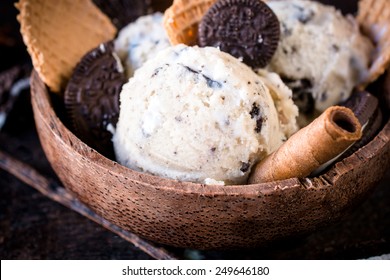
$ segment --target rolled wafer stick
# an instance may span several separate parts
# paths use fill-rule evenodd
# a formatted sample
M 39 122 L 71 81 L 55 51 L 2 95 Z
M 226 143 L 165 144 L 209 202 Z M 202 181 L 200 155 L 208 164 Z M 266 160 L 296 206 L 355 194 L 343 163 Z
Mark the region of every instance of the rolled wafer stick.
M 337 156 L 345 150 L 362 136 L 361 125 L 351 110 L 345 107 L 338 106 L 334 106 L 329 108 L 310 124 L 296 133 L 290 138 L 276 151 L 257 164 L 254 169 L 249 179 L 250 184 L 274 181 L 296 177 L 301 178 L 305 177 L 322 165 Z

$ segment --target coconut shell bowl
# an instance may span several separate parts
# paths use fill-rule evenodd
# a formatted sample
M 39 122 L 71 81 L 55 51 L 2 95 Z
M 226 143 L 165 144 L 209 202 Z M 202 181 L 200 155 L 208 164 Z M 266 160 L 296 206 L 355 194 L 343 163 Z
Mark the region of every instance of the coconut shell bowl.
M 178 247 L 204 249 L 218 249 L 251 248 L 289 237 L 311 232 L 339 220 L 369 194 L 390 168 L 390 133 L 389 106 L 382 102 L 384 117 L 380 131 L 372 140 L 349 156 L 335 163 L 319 176 L 303 178 L 294 178 L 267 183 L 244 185 L 218 186 L 176 181 L 133 171 L 104 156 L 81 141 L 66 125 L 61 117 L 61 110 L 54 106 L 53 95 L 37 73 L 33 71 L 31 79 L 31 96 L 36 126 L 42 146 L 51 165 L 65 187 L 73 193 L 81 201 L 98 214 L 118 226 L 155 242 Z M 390 91 L 382 87 L 373 94 L 382 97 L 390 96 Z

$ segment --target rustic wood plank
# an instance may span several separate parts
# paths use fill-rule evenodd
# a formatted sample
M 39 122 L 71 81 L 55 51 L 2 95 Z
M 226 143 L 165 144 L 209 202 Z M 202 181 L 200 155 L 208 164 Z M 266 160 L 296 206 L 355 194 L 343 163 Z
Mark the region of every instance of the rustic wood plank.
M 10 173 L 25 183 L 36 189 L 44 195 L 82 215 L 97 223 L 116 234 L 127 241 L 132 243 L 143 251 L 156 259 L 167 260 L 177 259 L 173 255 L 169 253 L 164 249 L 160 248 L 145 240 L 112 224 L 95 213 L 74 197 L 71 193 L 61 186 L 55 181 L 46 178 L 40 174 L 33 168 L 26 164 L 15 159 L 6 153 L 0 150 L 0 168 Z

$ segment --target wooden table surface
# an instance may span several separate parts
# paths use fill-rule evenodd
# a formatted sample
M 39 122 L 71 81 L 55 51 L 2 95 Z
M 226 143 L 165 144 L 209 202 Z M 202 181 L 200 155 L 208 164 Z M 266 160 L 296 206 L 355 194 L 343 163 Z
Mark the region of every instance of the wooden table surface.
M 0 259 L 153 259 L 150 255 L 101 226 L 48 198 L 8 173 L 0 169 Z M 165 249 L 180 258 L 233 259 L 360 259 L 390 253 L 390 171 L 371 195 L 340 222 L 306 236 L 297 237 L 251 250 L 233 251 L 194 251 L 182 249 L 167 248 Z M 34 125 L 28 91 L 24 91 L 18 100 L 5 125 L 0 132 L 0 151 L 6 152 L 18 160 L 31 166 L 47 178 L 58 180 L 45 157 L 39 142 Z M 0 72 L 14 65 L 29 60 L 18 36 L 13 43 L 8 40 L 8 45 L 0 44 Z M 13 25 L 6 24 L 14 19 L 15 11 L 9 4 L 14 1 L 5 0 L 0 2 L 0 33 L 13 34 Z M 348 7 L 357 2 L 351 0 Z

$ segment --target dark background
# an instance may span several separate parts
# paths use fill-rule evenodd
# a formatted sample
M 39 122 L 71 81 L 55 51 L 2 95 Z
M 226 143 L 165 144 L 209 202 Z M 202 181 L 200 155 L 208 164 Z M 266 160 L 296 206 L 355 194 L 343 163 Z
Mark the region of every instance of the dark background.
M 143 251 L 91 221 L 47 198 L 0 169 L 0 259 L 151 259 Z M 287 240 L 251 250 L 199 252 L 198 257 L 210 259 L 360 259 L 390 253 L 390 172 L 369 197 L 346 217 L 338 223 L 309 235 Z M 33 121 L 28 91 L 24 91 L 17 101 L 4 128 L 0 132 L 0 150 L 7 152 L 16 158 L 31 165 L 44 175 L 56 179 L 41 149 Z M 17 12 L 11 0 L 0 0 L 0 73 L 16 65 L 30 63 L 19 33 L 19 27 L 15 19 Z M 321 1 L 328 3 L 337 2 L 345 12 L 355 12 L 357 5 L 357 0 L 346 1 Z M 186 258 L 194 254 L 187 250 L 167 248 L 181 258 Z

